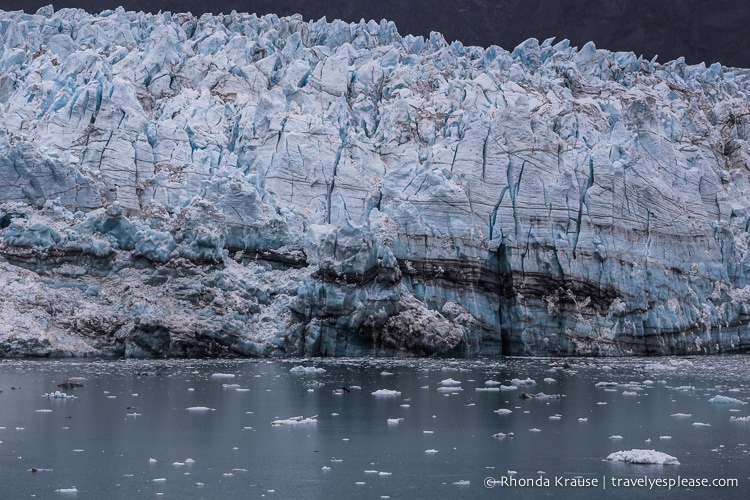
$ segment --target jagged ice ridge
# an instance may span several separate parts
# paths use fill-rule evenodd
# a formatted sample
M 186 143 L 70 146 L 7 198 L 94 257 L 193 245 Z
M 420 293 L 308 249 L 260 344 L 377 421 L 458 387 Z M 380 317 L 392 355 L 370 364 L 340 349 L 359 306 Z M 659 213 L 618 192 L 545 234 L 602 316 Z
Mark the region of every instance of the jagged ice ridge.
M 428 38 L 400 36 L 392 22 L 304 22 L 300 16 L 145 14 L 115 10 L 97 14 L 46 7 L 36 13 L 0 12 L 0 356 L 51 355 L 202 356 L 551 354 L 556 355 L 677 354 L 740 351 L 750 343 L 750 183 L 750 118 L 748 70 L 686 65 L 682 59 L 663 64 L 622 53 L 531 39 L 511 51 L 449 44 L 436 32 Z

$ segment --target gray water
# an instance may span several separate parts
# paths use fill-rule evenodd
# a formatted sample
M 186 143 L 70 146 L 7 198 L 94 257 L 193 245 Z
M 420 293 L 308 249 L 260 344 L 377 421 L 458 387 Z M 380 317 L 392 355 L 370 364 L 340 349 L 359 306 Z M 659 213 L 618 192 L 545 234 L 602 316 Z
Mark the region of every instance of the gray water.
M 87 361 L 7 360 L 0 362 L 0 495 L 4 498 L 374 498 L 652 498 L 657 495 L 703 498 L 747 498 L 750 493 L 750 424 L 736 419 L 750 415 L 748 405 L 709 403 L 716 394 L 750 402 L 750 357 L 735 356 L 661 359 L 570 359 L 517 359 L 457 361 L 368 359 L 271 361 L 241 360 Z M 634 449 L 653 449 L 677 457 L 680 465 L 638 465 L 606 460 L 609 453 Z M 626 481 L 678 480 L 737 480 L 731 487 L 668 487 L 628 486 Z M 478 391 L 489 379 L 510 386 L 511 380 L 531 378 L 536 384 L 503 391 Z M 60 389 L 56 385 L 71 377 L 86 377 L 84 388 Z M 316 418 L 314 423 L 273 425 L 273 421 L 295 417 Z M 559 394 L 560 399 L 519 399 L 521 392 Z M 446 378 L 458 381 L 462 390 L 451 393 L 437 390 Z M 294 366 L 319 367 L 326 372 L 302 375 L 290 372 Z M 62 390 L 76 399 L 48 399 L 43 394 Z M 399 396 L 377 397 L 371 393 L 381 389 L 401 391 Z M 564 480 L 587 481 L 588 487 L 561 486 Z M 619 385 L 597 388 L 597 382 L 613 382 Z

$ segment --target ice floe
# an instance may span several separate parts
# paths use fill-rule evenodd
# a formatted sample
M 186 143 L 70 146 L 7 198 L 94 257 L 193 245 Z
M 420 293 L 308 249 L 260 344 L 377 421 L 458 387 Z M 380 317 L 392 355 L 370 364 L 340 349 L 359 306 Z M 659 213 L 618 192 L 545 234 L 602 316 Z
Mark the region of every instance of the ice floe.
M 720 395 L 716 395 L 708 401 L 715 404 L 739 404 L 744 405 L 746 403 L 738 399 L 724 396 Z
M 636 464 L 672 465 L 680 465 L 680 462 L 673 456 L 653 450 L 639 449 L 632 449 L 630 450 L 614 452 L 607 456 L 607 460 L 614 461 L 621 461 Z
M 317 415 L 306 418 L 302 416 L 293 417 L 285 419 L 278 419 L 273 421 L 272 424 L 273 426 L 292 425 L 302 425 L 317 424 Z
M 290 373 L 297 374 L 313 375 L 314 374 L 321 374 L 326 372 L 326 369 L 318 367 L 304 367 L 306 366 L 296 366 L 290 369 Z
M 380 389 L 370 393 L 374 396 L 379 397 L 396 397 L 401 395 L 400 391 L 385 389 Z

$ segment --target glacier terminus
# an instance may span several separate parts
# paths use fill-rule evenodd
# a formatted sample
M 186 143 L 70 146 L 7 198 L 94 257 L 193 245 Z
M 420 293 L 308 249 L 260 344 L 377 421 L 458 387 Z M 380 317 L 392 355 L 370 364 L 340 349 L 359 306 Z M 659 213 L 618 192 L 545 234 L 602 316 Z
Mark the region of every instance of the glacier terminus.
M 531 39 L 513 49 L 469 47 L 434 34 L 427 38 L 400 35 L 392 22 L 304 21 L 301 16 L 147 14 L 115 10 L 93 15 L 81 10 L 44 8 L 35 13 L 0 12 L 0 356 L 294 356 L 653 355 L 740 352 L 750 345 L 750 70 L 687 64 L 681 59 L 662 64 L 630 53 Z

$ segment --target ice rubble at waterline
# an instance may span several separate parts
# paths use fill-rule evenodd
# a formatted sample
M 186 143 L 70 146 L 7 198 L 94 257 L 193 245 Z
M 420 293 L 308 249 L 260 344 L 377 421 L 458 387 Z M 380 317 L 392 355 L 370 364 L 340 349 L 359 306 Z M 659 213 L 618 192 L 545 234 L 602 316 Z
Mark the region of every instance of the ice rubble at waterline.
M 0 12 L 0 283 L 5 295 L 0 307 L 0 356 L 49 355 L 188 356 L 565 354 L 569 355 L 677 354 L 736 351 L 747 345 L 750 290 L 748 70 L 687 64 L 682 59 L 662 64 L 629 53 L 530 39 L 514 49 L 467 47 L 434 33 L 428 38 L 401 36 L 390 22 L 305 21 L 299 16 L 147 14 L 115 10 L 92 15 L 80 10 L 42 9 L 38 13 Z

